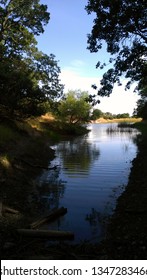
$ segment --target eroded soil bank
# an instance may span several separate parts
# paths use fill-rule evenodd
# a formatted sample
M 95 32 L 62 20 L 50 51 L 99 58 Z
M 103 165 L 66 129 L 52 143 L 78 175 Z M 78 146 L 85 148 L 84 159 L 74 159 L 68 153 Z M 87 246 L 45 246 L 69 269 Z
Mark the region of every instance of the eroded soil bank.
M 54 244 L 47 246 L 44 240 L 20 237 L 16 232 L 16 228 L 27 227 L 29 223 L 33 221 L 38 216 L 43 215 L 46 211 L 45 207 L 40 200 L 40 190 L 35 180 L 48 165 L 49 161 L 53 159 L 54 155 L 54 151 L 49 148 L 49 144 L 46 138 L 42 138 L 41 134 L 31 134 L 25 133 L 22 137 L 14 140 L 10 143 L 1 146 L 0 182 L 1 188 L 1 200 L 2 204 L 13 208 L 19 211 L 18 215 L 7 213 L 1 213 L 0 222 L 0 227 L 1 231 L 0 238 L 1 253 L 2 259 L 80 259 L 147 259 L 147 202 L 147 146 L 146 137 L 139 137 L 137 142 L 138 148 L 138 155 L 133 161 L 128 184 L 125 191 L 118 200 L 116 210 L 108 226 L 107 237 L 101 244 L 95 244 L 83 243 L 73 246 L 64 242 Z

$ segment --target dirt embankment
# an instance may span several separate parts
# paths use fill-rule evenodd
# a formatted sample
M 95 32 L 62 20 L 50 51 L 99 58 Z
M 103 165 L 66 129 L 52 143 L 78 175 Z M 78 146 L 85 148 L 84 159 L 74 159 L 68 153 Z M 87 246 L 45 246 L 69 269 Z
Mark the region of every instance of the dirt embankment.
M 9 139 L 4 142 L 1 136 L 0 155 L 0 226 L 0 245 L 2 258 L 13 258 L 13 254 L 17 259 L 17 253 L 19 259 L 20 255 L 16 252 L 21 250 L 21 245 L 22 245 L 15 234 L 15 229 L 21 227 L 26 227 L 35 217 L 39 215 L 40 211 L 44 211 L 44 206 L 40 198 L 40 190 L 36 180 L 49 165 L 49 163 L 54 157 L 54 151 L 49 146 L 49 142 L 46 137 L 42 137 L 42 134 L 36 130 L 32 129 L 28 131 L 21 129 L 10 123 L 0 128 L 3 133 L 3 138 L 5 134 Z M 9 213 L 2 211 L 5 206 L 17 210 L 18 214 Z

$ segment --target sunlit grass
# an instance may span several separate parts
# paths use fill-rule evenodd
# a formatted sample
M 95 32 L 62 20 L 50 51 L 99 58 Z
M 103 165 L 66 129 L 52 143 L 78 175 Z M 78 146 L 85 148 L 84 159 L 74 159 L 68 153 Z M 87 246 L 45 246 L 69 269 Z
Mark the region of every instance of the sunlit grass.
M 55 117 L 50 113 L 46 113 L 46 114 L 41 116 L 40 119 L 40 121 L 47 121 L 51 122 L 55 120 Z
M 121 119 L 114 119 L 114 122 L 125 123 L 123 124 L 132 123 L 141 122 L 142 120 L 142 118 L 123 118 Z
M 11 164 L 9 160 L 7 155 L 2 155 L 4 156 L 0 156 L 0 163 L 4 168 L 9 169 L 11 166 Z
M 45 124 L 51 124 L 55 119 L 51 113 L 48 113 L 39 117 L 34 118 L 30 118 L 26 120 L 26 124 L 27 124 L 32 128 L 37 130 L 43 132 L 47 129 L 46 128 Z
M 100 123 L 137 123 L 142 121 L 142 118 L 127 118 L 113 119 L 108 119 L 100 118 L 95 121 L 93 122 Z

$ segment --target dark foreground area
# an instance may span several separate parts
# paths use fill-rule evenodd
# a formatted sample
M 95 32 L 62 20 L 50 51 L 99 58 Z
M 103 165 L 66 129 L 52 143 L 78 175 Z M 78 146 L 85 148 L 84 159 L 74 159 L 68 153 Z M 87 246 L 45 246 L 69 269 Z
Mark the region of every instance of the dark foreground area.
M 147 260 L 147 196 L 147 136 L 145 132 L 143 134 L 138 136 L 137 142 L 138 148 L 138 152 L 137 157 L 133 160 L 131 172 L 129 177 L 129 181 L 127 186 L 123 194 L 119 197 L 115 213 L 112 218 L 108 227 L 108 240 L 105 245 L 106 247 L 107 255 L 109 259 L 134 259 Z
M 1 143 L 0 154 L 0 183 L 1 187 L 0 212 L 0 242 L 2 259 L 81 259 L 111 259 L 131 259 L 142 260 L 147 259 L 147 190 L 147 138 L 145 132 L 137 138 L 138 152 L 137 156 L 133 161 L 128 184 L 125 191 L 118 200 L 116 210 L 108 225 L 106 239 L 99 244 L 92 244 L 85 242 L 75 245 L 70 245 L 69 243 L 62 241 L 47 245 L 46 240 L 32 237 L 22 237 L 17 231 L 18 228 L 28 228 L 28 225 L 41 215 L 43 216 L 47 210 L 40 200 L 40 190 L 36 179 L 41 173 L 43 169 L 47 168 L 49 161 L 53 159 L 54 155 L 54 151 L 49 148 L 48 137 L 42 137 L 42 134 L 37 130 L 25 129 L 17 126 L 17 137 L 13 137 L 9 130 L 9 139 L 12 138 L 11 141 Z M 9 208 L 18 210 L 13 214 Z M 146 124 L 144 124 L 143 128 L 146 128 Z

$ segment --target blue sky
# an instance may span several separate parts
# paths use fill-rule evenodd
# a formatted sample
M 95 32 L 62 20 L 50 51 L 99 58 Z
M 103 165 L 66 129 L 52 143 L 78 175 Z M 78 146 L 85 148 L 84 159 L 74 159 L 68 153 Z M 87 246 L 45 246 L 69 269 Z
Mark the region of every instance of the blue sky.
M 61 70 L 61 81 L 65 86 L 66 93 L 70 89 L 76 90 L 77 89 L 86 90 L 90 93 L 94 93 L 90 85 L 95 83 L 98 85 L 104 71 L 95 68 L 97 61 L 108 62 L 109 56 L 106 51 L 105 45 L 99 53 L 91 53 L 87 48 L 87 35 L 92 30 L 94 15 L 88 15 L 84 8 L 87 3 L 87 0 L 76 0 L 72 1 L 68 0 L 41 0 L 40 2 L 47 5 L 51 16 L 49 23 L 45 28 L 45 32 L 41 36 L 37 37 L 38 44 L 38 48 L 42 51 L 48 54 L 52 53 L 55 55 Z M 113 93 L 110 98 L 101 98 L 101 102 L 98 106 L 103 112 L 122 113 L 127 112 L 132 114 L 134 108 L 138 97 L 132 90 L 125 92 L 123 87 L 115 86 Z

